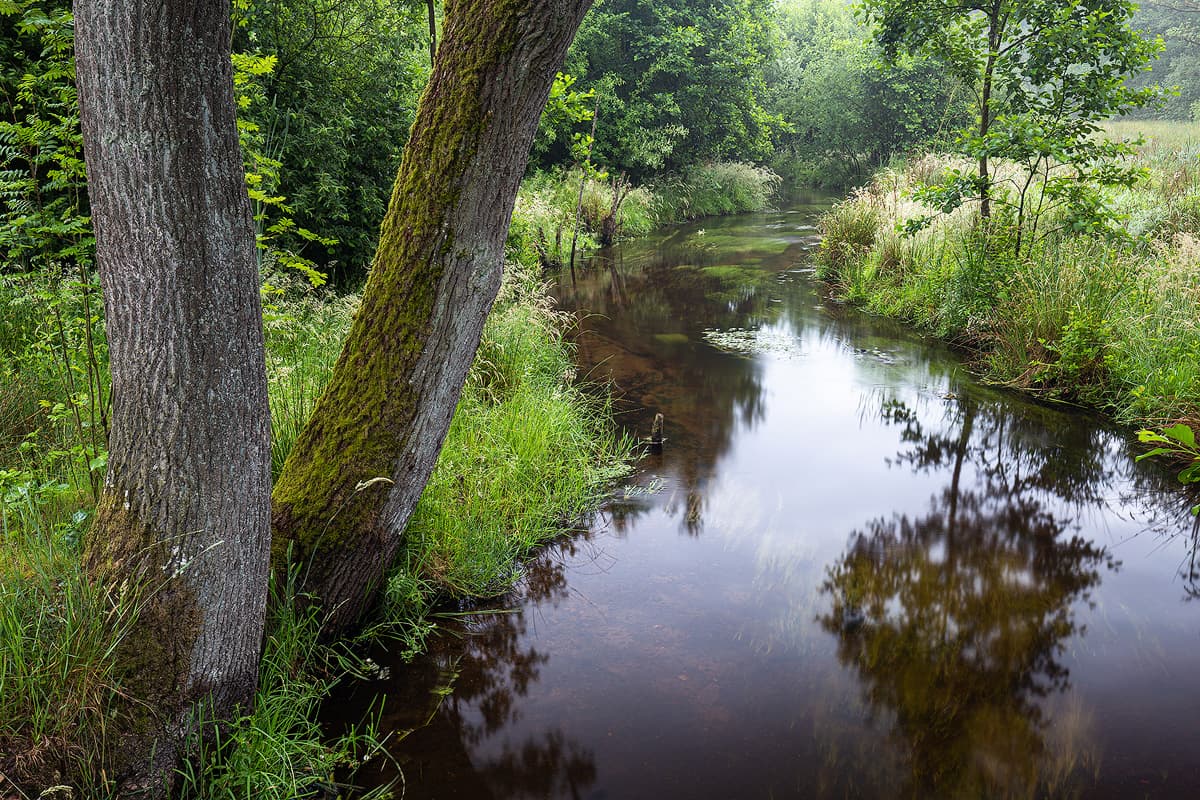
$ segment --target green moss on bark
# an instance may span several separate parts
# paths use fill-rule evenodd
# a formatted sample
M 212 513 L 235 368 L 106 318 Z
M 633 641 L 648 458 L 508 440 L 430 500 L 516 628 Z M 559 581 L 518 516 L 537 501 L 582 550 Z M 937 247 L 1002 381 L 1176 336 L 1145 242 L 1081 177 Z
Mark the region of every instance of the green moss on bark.
M 170 783 L 174 770 L 173 755 L 182 741 L 171 741 L 171 736 L 182 737 L 179 723 L 194 702 L 209 692 L 209 686 L 189 686 L 193 651 L 203 623 L 203 616 L 194 595 L 175 573 L 168 545 L 174 537 L 161 535 L 129 508 L 124 491 L 109 489 L 98 505 L 96 520 L 89 535 L 85 557 L 89 578 L 110 594 L 112 608 L 137 608 L 114 653 L 114 672 L 121 687 L 122 705 L 112 710 L 111 727 L 105 732 L 104 771 L 112 780 L 150 786 Z
M 485 83 L 505 65 L 518 42 L 531 7 L 530 0 L 466 0 L 447 7 L 448 34 L 430 84 L 422 100 L 381 230 L 379 244 L 360 308 L 328 386 L 288 458 L 273 493 L 273 563 L 277 574 L 285 573 L 287 552 L 300 563 L 312 563 L 315 552 L 334 553 L 354 547 L 374 526 L 387 495 L 382 487 L 356 492 L 355 487 L 376 477 L 390 477 L 408 447 L 407 437 L 417 412 L 417 397 L 408 382 L 426 344 L 440 284 L 454 246 L 451 221 L 460 199 L 464 173 L 475 160 L 481 136 L 491 120 L 486 101 L 494 88 Z

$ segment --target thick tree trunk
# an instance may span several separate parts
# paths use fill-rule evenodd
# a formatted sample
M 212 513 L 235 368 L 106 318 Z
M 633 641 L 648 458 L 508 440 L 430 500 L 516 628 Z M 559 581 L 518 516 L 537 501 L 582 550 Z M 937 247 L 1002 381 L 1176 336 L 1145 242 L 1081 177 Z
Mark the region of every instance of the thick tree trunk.
M 262 330 L 252 224 L 235 124 L 230 57 L 229 0 L 76 0 L 78 84 L 98 261 L 105 300 L 113 385 L 113 409 L 105 490 L 86 547 L 87 567 L 96 581 L 137 584 L 144 607 L 117 656 L 131 698 L 115 728 L 118 736 L 108 774 L 129 789 L 138 784 L 156 795 L 166 791 L 184 735 L 193 729 L 192 704 L 211 701 L 205 715 L 219 718 L 253 694 L 263 630 L 269 562 L 269 427 Z
M 516 193 L 540 114 L 555 74 L 591 0 L 453 0 L 446 4 L 443 40 L 403 158 L 360 309 L 329 384 L 289 456 L 273 493 L 273 563 L 282 570 L 290 547 L 293 561 L 304 565 L 305 588 L 320 598 L 328 612 L 327 635 L 353 625 L 368 607 L 399 546 L 403 530 L 434 465 L 500 281 L 505 239 Z

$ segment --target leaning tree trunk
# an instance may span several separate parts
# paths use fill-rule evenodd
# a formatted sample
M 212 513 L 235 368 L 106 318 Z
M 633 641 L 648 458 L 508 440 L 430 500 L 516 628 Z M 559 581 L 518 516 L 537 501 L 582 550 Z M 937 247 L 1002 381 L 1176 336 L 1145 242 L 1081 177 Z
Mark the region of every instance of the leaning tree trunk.
M 76 0 L 78 83 L 90 192 L 111 357 L 113 408 L 105 489 L 86 547 L 87 568 L 94 580 L 137 587 L 143 608 L 117 655 L 129 701 L 115 727 L 117 742 L 108 777 L 160 794 L 166 791 L 185 735 L 195 729 L 193 705 L 204 702 L 206 719 L 220 718 L 253 694 L 264 622 L 269 555 L 269 428 L 262 329 L 251 215 L 236 132 L 230 56 L 229 0 Z
M 319 597 L 329 614 L 324 632 L 332 635 L 355 623 L 370 603 L 399 546 L 403 531 L 434 465 L 500 283 L 504 243 L 516 193 L 537 123 L 555 73 L 591 0 L 453 0 L 446 4 L 444 35 L 401 164 L 362 303 L 328 385 L 289 456 L 273 492 L 273 557 L 277 570 L 284 568 L 290 548 L 292 562 L 301 565 L 305 589 Z

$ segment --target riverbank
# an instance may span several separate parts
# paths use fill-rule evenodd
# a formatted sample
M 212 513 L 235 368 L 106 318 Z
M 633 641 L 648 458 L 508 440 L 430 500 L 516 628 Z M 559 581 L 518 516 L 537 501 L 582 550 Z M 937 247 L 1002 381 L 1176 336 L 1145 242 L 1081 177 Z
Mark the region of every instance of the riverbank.
M 1097 407 L 1126 423 L 1155 423 L 1200 417 L 1200 327 L 1195 314 L 1200 284 L 1200 126 L 1177 126 L 1142 145 L 1133 160 L 1145 173 L 1141 182 L 1104 198 L 1122 219 L 1123 233 L 1073 232 L 1068 220 L 1048 215 L 1036 240 L 1014 257 L 1010 221 L 998 213 L 986 232 L 980 227 L 976 204 L 967 204 L 913 234 L 905 231 L 906 223 L 935 212 L 913 199 L 913 191 L 959 164 L 953 157 L 932 155 L 910 161 L 901 168 L 881 171 L 823 218 L 818 275 L 832 286 L 835 296 L 878 314 L 899 318 L 971 351 L 975 367 L 987 379 L 1046 398 Z M 1010 166 L 1008 178 L 1023 179 Z
M 537 261 L 550 268 L 569 263 L 579 210 L 579 235 L 575 243 L 578 257 L 586 249 L 607 245 L 619 238 L 646 234 L 658 227 L 703 218 L 742 213 L 768 208 L 781 186 L 781 178 L 768 168 L 737 162 L 714 162 L 692 165 L 680 173 L 661 176 L 644 185 L 635 186 L 623 175 L 587 174 L 579 169 L 534 174 L 523 183 L 516 202 L 508 245 L 515 258 L 526 262 Z
M 430 616 L 439 600 L 489 596 L 500 593 L 518 576 L 521 558 L 592 508 L 610 482 L 624 472 L 631 445 L 615 433 L 607 407 L 581 390 L 562 332 L 566 321 L 549 304 L 533 269 L 513 263 L 510 268 L 434 474 L 409 527 L 406 546 L 388 582 L 385 602 L 363 636 L 387 639 L 406 652 L 417 653 L 433 626 Z M 80 775 L 86 784 L 101 782 L 89 769 L 104 745 L 105 709 L 121 687 L 107 659 L 137 610 L 87 582 L 80 566 L 80 544 L 93 504 L 86 473 L 71 458 L 73 427 L 31 430 L 11 453 L 19 468 L 3 470 L 3 547 L 0 551 L 0 683 L 6 688 L 0 697 L 0 770 L 27 790 L 60 782 L 53 774 Z M 372 737 L 359 735 L 326 743 L 316 721 L 316 707 L 340 674 L 364 669 L 351 642 L 332 649 L 316 644 L 317 621 L 298 613 L 291 597 L 277 607 L 268 636 L 256 708 L 226 733 L 226 745 L 210 747 L 184 777 L 191 795 L 208 798 L 252 796 L 290 798 L 311 790 L 336 768 L 360 761 Z M 357 303 L 355 297 L 320 298 L 305 295 L 271 303 L 266 315 L 275 463 L 281 462 L 328 376 Z
M 522 559 L 593 509 L 605 490 L 627 469 L 633 443 L 617 434 L 605 403 L 583 389 L 563 333 L 571 320 L 555 311 L 540 281 L 549 224 L 563 231 L 570 176 L 536 178 L 523 187 L 509 236 L 507 273 L 437 466 L 408 528 L 405 546 L 387 584 L 384 600 L 359 640 L 329 647 L 316 641 L 316 620 L 299 612 L 286 587 L 278 587 L 254 709 L 223 732 L 181 776 L 183 796 L 292 798 L 326 785 L 335 771 L 364 761 L 377 747 L 370 725 L 330 742 L 316 723 L 316 708 L 341 676 L 371 671 L 358 655 L 365 640 L 384 640 L 407 658 L 423 650 L 440 602 L 496 596 L 520 576 Z M 107 402 L 107 355 L 99 297 L 93 276 L 69 279 L 28 275 L 0 277 L 0 464 L 0 683 L 0 795 L 20 790 L 33 796 L 46 786 L 71 780 L 88 796 L 96 796 L 109 704 L 123 690 L 108 658 L 138 611 L 129 595 L 88 585 L 80 565 L 80 543 L 87 530 L 104 470 L 104 412 Z M 323 293 L 302 282 L 275 275 L 264 297 L 274 466 L 278 470 L 329 375 L 357 304 L 357 297 Z M 612 228 L 618 236 L 647 229 L 665 219 L 765 205 L 777 181 L 771 173 L 742 165 L 709 165 L 673 182 L 677 193 L 631 188 Z M 581 248 L 593 245 L 605 226 L 599 199 L 612 187 L 592 179 Z

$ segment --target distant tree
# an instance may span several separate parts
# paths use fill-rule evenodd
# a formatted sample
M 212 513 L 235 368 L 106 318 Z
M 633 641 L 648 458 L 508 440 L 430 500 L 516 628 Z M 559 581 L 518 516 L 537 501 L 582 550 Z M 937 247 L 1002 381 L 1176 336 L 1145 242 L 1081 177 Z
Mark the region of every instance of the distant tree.
M 406 524 L 435 463 L 500 282 L 504 244 L 516 194 L 539 117 L 569 44 L 591 0 L 518 0 L 504 5 L 482 0 L 456 0 L 446 4 L 444 33 L 399 171 L 360 309 L 327 387 L 289 455 L 273 492 L 273 557 L 277 570 L 286 569 L 288 556 L 303 565 L 304 589 L 317 596 L 328 612 L 327 635 L 352 627 L 370 605 L 398 549 Z
M 1135 20 L 1138 25 L 1163 37 L 1164 50 L 1150 74 L 1136 81 L 1140 85 L 1155 82 L 1178 90 L 1178 95 L 1167 100 L 1161 116 L 1176 119 L 1200 119 L 1200 0 L 1148 0 L 1140 4 Z
M 812 172 L 805 180 L 836 183 L 848 181 L 866 168 L 877 167 L 893 154 L 932 142 L 957 129 L 964 121 L 964 94 L 957 79 L 947 74 L 941 63 L 927 56 L 897 58 L 889 69 L 880 63 L 880 53 L 869 28 L 856 18 L 850 6 L 817 0 L 792 0 L 778 4 L 782 42 L 768 74 L 768 106 L 788 127 L 775 136 L 780 158 L 775 168 L 783 173 L 798 167 Z
M 695 3 L 688 0 L 605 0 L 585 19 L 568 57 L 565 71 L 578 78 L 580 89 L 597 89 L 601 116 L 596 136 L 594 159 L 614 171 L 624 171 L 636 178 L 710 159 L 759 160 L 771 154 L 771 134 L 779 124 L 762 103 L 766 94 L 765 71 L 776 41 L 770 0 L 735 0 L 719 3 Z M 570 159 L 564 147 L 548 149 L 545 162 Z
M 1152 87 L 1131 89 L 1124 79 L 1147 69 L 1161 45 L 1131 29 L 1130 21 L 1136 6 L 1128 0 L 971 0 L 950 4 L 935 0 L 863 0 L 863 13 L 875 26 L 876 39 L 891 59 L 902 53 L 928 54 L 938 59 L 974 93 L 976 124 L 961 137 L 964 151 L 978 161 L 975 177 L 959 176 L 945 202 L 958 202 L 969 191 L 979 199 L 982 218 L 991 217 L 994 180 L 990 164 L 997 158 L 1051 160 L 1089 171 L 1088 178 L 1100 181 L 1114 176 L 1105 169 L 1120 152 L 1092 144 L 1098 121 L 1152 103 L 1160 93 Z M 1083 181 L 1066 181 L 1060 186 L 1064 199 L 1089 206 Z
M 88 574 L 101 585 L 136 590 L 140 611 L 115 656 L 127 700 L 111 722 L 112 742 L 103 768 L 123 794 L 138 789 L 153 797 L 167 794 L 185 738 L 198 727 L 198 717 L 221 719 L 253 695 L 264 626 L 269 552 L 270 448 L 263 337 L 253 228 L 235 122 L 231 67 L 229 2 L 76 0 L 77 76 L 97 260 L 105 299 L 113 398 L 106 483 L 85 548 Z

